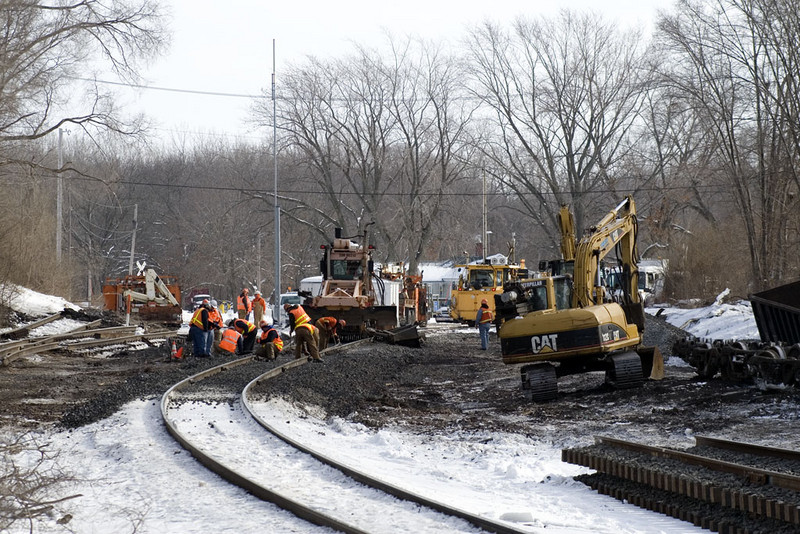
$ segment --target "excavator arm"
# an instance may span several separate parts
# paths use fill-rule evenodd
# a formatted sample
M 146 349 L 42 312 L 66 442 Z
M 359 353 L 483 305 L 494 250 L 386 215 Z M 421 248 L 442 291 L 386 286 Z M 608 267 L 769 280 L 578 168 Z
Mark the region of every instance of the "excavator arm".
M 566 262 L 575 260 L 576 246 L 576 240 L 574 226 L 574 217 L 567 205 L 562 205 L 558 215 L 558 220 L 561 236 L 561 246 L 562 258 Z
M 623 296 L 621 304 L 625 310 L 627 318 L 642 330 L 644 321 L 638 290 L 638 268 L 635 249 L 636 245 L 637 224 L 635 204 L 632 197 L 628 196 L 602 219 L 577 245 L 574 275 L 573 307 L 581 307 L 602 304 L 604 300 L 605 287 L 601 280 L 600 263 L 612 250 L 618 247 L 622 264 Z

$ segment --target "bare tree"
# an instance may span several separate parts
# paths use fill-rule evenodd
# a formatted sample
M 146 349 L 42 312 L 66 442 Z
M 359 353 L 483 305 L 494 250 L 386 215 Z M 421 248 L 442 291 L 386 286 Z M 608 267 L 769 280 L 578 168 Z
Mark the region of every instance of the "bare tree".
M 6 142 L 40 138 L 68 123 L 89 127 L 90 125 L 131 132 L 116 116 L 112 101 L 94 83 L 78 84 L 81 78 L 91 78 L 91 67 L 97 68 L 105 62 L 119 75 L 130 80 L 136 77 L 137 60 L 157 54 L 164 42 L 157 3 L 151 0 L 134 0 L 127 2 L 103 2 L 96 0 L 41 2 L 30 0 L 0 0 L 0 15 L 5 30 L 0 34 L 0 148 Z M 65 106 L 75 105 L 79 102 L 83 103 L 71 113 L 63 111 Z M 75 88 L 82 85 L 85 92 L 76 98 Z
M 359 48 L 351 58 L 327 63 L 312 59 L 302 66 L 293 68 L 283 79 L 278 114 L 284 144 L 282 158 L 299 163 L 300 175 L 293 183 L 308 188 L 308 193 L 284 196 L 284 212 L 298 223 L 308 225 L 329 239 L 331 226 L 343 227 L 346 235 L 354 235 L 370 223 L 372 236 L 382 244 L 381 257 L 393 260 L 406 259 L 413 270 L 437 231 L 436 222 L 448 192 L 463 175 L 466 159 L 465 129 L 472 111 L 460 94 L 458 63 L 431 44 L 408 41 L 400 44 L 390 40 L 391 52 L 387 58 L 377 51 Z M 255 112 L 265 124 L 271 122 L 271 108 L 265 106 Z
M 555 229 L 558 207 L 563 203 L 572 203 L 578 228 L 583 227 L 587 207 L 602 194 L 613 193 L 617 171 L 630 146 L 627 131 L 637 116 L 643 94 L 638 79 L 642 57 L 637 33 L 622 33 L 597 16 L 563 11 L 557 18 L 519 19 L 510 32 L 488 22 L 473 31 L 468 40 L 475 93 L 492 112 L 485 117 L 487 135 L 480 144 L 487 162 L 487 171 L 523 204 L 524 211 L 540 226 Z
M 663 16 L 659 23 L 661 51 L 666 61 L 669 85 L 675 94 L 681 94 L 687 106 L 697 111 L 712 133 L 715 143 L 712 163 L 723 177 L 742 219 L 756 288 L 767 286 L 785 277 L 788 266 L 795 264 L 798 233 L 796 210 L 798 183 L 795 169 L 798 162 L 797 125 L 796 52 L 792 50 L 799 29 L 790 23 L 797 20 L 794 3 L 769 0 L 707 0 L 703 2 L 679 1 L 676 14 Z M 782 14 L 787 16 L 782 22 L 773 18 Z

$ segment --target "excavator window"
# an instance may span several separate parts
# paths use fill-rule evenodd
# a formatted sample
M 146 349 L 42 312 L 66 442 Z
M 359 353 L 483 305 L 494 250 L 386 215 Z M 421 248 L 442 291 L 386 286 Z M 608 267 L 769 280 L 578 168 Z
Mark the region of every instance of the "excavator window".
M 568 309 L 572 307 L 572 280 L 570 276 L 564 276 L 562 277 L 554 277 L 553 281 L 556 304 L 556 309 Z
M 529 294 L 528 305 L 530 311 L 536 311 L 548 309 L 547 300 L 547 286 L 540 286 L 532 289 Z

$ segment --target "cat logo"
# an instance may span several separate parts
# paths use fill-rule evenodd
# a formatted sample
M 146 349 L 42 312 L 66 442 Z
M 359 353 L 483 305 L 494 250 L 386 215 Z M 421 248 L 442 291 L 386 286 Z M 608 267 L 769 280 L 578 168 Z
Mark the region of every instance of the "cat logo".
M 543 352 L 553 352 L 557 351 L 557 342 L 558 334 L 546 334 L 544 335 L 531 337 L 531 342 L 533 353 L 536 354 Z

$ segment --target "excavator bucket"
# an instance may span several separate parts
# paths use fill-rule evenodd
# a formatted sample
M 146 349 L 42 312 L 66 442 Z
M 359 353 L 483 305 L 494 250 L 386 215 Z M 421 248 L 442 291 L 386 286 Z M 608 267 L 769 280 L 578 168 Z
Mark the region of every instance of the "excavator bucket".
M 643 376 L 653 380 L 659 380 L 663 379 L 665 374 L 664 367 L 664 362 L 662 354 L 657 346 L 645 347 L 640 346 L 636 351 L 641 359 L 642 370 Z

